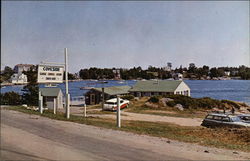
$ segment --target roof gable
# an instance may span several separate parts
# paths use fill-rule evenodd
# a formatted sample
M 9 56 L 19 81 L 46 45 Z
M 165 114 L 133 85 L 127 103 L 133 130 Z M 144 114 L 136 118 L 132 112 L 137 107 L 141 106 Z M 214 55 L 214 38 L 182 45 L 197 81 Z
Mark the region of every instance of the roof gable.
M 180 84 L 183 81 L 169 80 L 160 80 L 152 81 L 154 80 L 150 80 L 148 81 L 139 81 L 128 91 L 133 92 L 174 92 Z

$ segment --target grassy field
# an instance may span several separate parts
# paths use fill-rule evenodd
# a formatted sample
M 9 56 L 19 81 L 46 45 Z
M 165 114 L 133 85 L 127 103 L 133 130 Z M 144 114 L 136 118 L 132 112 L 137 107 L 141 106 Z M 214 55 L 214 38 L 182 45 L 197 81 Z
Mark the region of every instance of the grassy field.
M 69 121 L 83 124 L 106 128 L 131 132 L 138 134 L 143 134 L 152 136 L 168 138 L 171 139 L 185 142 L 196 143 L 202 145 L 210 146 L 215 147 L 239 150 L 250 152 L 250 129 L 244 129 L 246 128 L 238 129 L 229 129 L 225 128 L 211 129 L 200 127 L 185 127 L 172 124 L 168 123 L 157 123 L 141 121 L 128 121 L 122 120 L 122 127 L 117 129 L 116 125 L 116 121 L 112 119 L 104 119 L 97 117 L 91 117 L 83 118 L 85 117 L 71 115 L 70 119 L 66 119 L 64 113 L 59 113 L 55 115 L 50 111 L 46 111 L 42 114 L 36 111 L 28 110 L 26 108 L 18 106 L 13 106 L 6 109 L 14 110 L 30 114 L 40 115 L 48 118 L 60 120 L 65 121 Z

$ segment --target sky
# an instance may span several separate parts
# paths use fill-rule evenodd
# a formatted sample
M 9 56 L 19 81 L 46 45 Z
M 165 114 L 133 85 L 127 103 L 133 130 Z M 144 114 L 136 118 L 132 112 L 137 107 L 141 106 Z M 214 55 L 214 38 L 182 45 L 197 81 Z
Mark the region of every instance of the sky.
M 69 62 L 69 72 L 78 72 L 80 69 L 92 67 L 110 68 L 114 67 L 119 68 L 128 68 L 140 66 L 144 69 L 150 65 L 158 67 L 166 66 L 167 62 L 171 62 L 174 68 L 180 66 L 187 67 L 189 63 L 193 63 L 197 66 L 207 65 L 211 67 L 226 66 L 237 66 L 241 65 L 250 66 L 249 35 L 249 1 L 159 1 L 155 2 L 151 1 L 73 1 L 2 1 L 1 28 L 1 67 L 8 65 L 11 67 L 19 63 L 38 64 L 43 61 L 64 63 L 64 48 L 68 48 Z

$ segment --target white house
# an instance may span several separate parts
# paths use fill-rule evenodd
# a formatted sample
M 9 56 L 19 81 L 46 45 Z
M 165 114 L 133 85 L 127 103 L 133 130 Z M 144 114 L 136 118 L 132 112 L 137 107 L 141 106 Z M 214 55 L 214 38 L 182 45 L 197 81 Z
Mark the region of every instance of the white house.
M 174 73 L 173 76 L 174 79 L 177 80 L 182 80 L 183 78 L 183 74 L 179 73 Z
M 24 70 L 25 71 L 31 70 L 29 69 L 35 65 L 29 64 L 18 64 L 16 65 L 15 65 L 14 69 L 15 73 L 21 74 Z
M 18 73 L 20 74 L 16 73 L 12 75 L 10 79 L 11 81 L 11 83 L 20 84 L 28 83 L 27 82 L 27 75 L 26 75 L 22 73 L 23 74 Z
M 161 95 L 178 94 L 188 96 L 190 96 L 190 89 L 187 84 L 183 81 L 177 80 L 151 80 L 147 81 L 138 81 L 129 91 L 131 94 L 137 97 L 148 96 Z

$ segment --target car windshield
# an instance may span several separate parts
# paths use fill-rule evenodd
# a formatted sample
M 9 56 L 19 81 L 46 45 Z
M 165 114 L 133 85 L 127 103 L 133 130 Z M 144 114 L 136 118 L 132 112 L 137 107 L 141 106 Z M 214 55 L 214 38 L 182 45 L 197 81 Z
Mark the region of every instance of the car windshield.
M 241 122 L 241 119 L 238 117 L 233 117 L 231 118 L 233 122 Z

